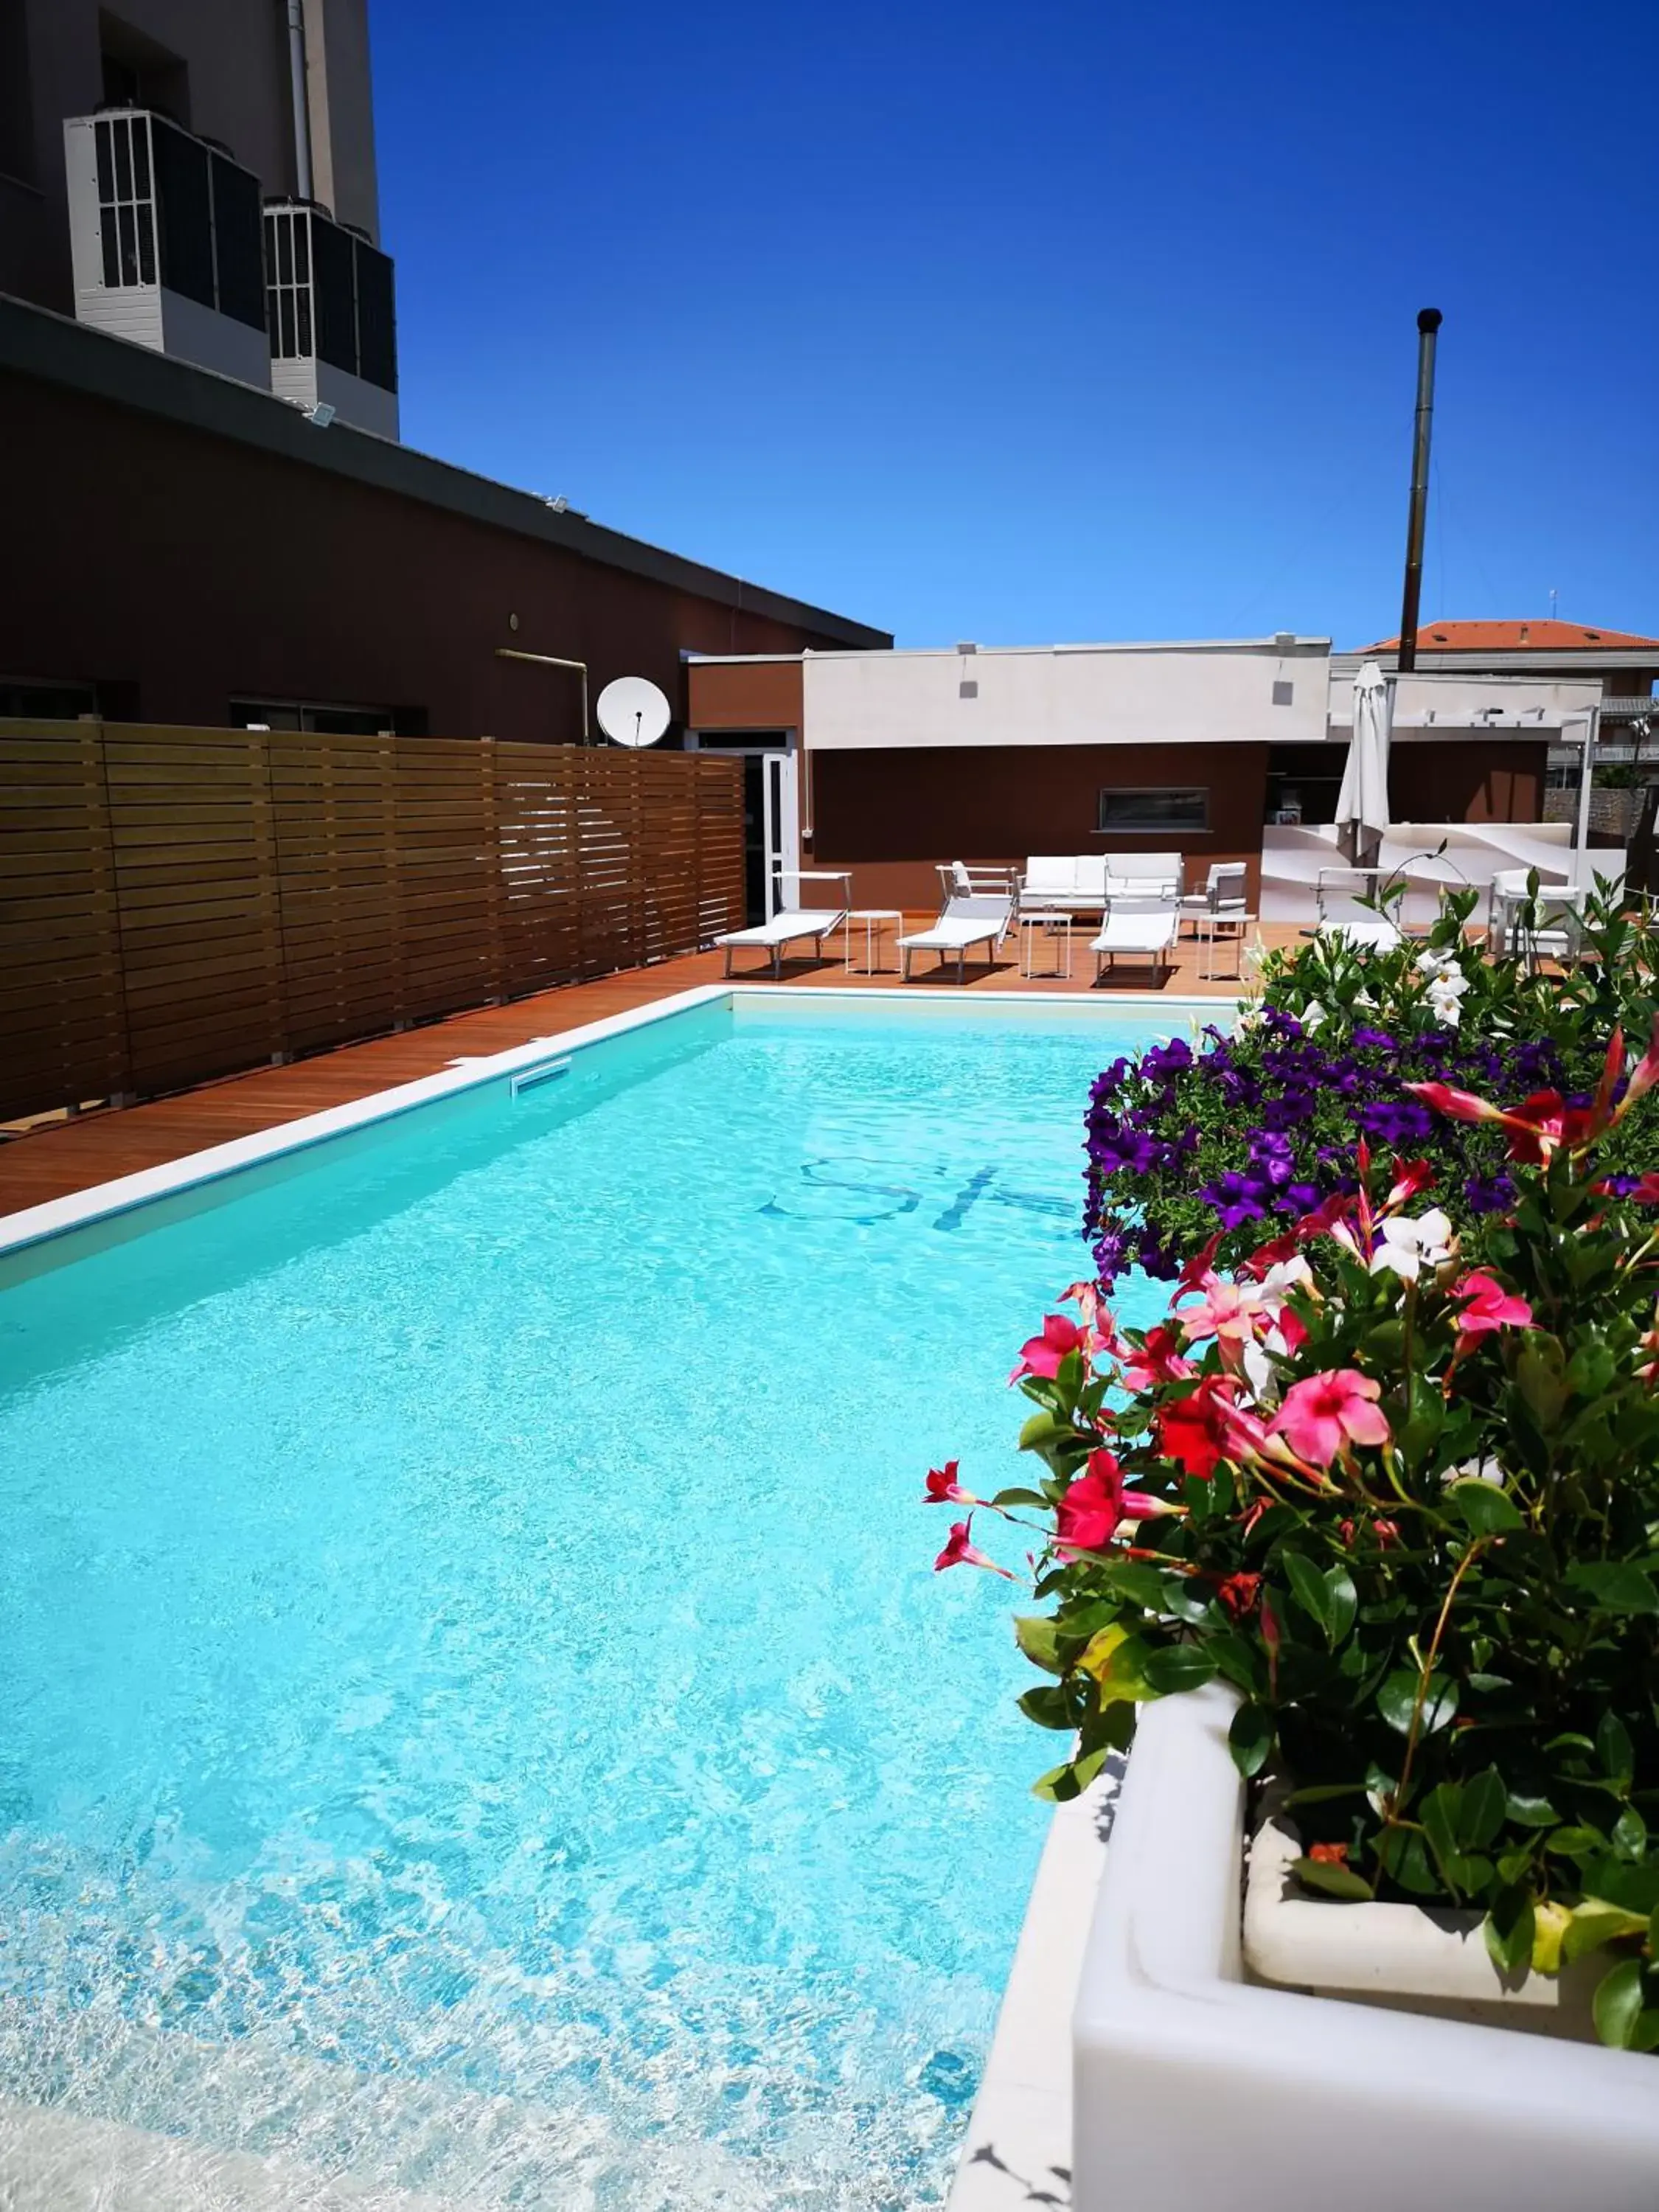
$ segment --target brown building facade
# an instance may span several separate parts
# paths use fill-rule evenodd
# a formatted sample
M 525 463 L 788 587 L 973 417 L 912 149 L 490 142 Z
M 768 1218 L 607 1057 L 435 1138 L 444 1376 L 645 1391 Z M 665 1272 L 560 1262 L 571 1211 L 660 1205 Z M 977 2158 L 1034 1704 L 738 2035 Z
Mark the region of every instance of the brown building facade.
M 887 635 L 647 545 L 544 501 L 338 424 L 320 429 L 282 400 L 13 301 L 0 301 L 0 421 L 4 431 L 10 562 L 0 605 L 0 714 L 101 713 L 118 720 L 220 726 L 233 722 L 576 743 L 583 735 L 580 674 L 506 654 L 539 654 L 586 664 L 590 701 L 613 676 L 644 675 L 660 685 L 684 723 L 685 653 L 773 652 L 890 643 Z

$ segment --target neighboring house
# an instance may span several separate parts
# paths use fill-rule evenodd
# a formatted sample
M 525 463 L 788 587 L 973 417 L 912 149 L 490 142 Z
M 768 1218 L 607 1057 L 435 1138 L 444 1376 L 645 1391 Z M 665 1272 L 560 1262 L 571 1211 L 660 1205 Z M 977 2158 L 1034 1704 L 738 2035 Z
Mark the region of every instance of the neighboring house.
M 1179 850 L 1194 885 L 1215 861 L 1245 860 L 1254 895 L 1262 888 L 1264 852 L 1284 851 L 1292 879 L 1336 857 L 1328 837 L 1348 744 L 1352 679 L 1334 677 L 1328 641 L 1281 633 L 1261 640 L 1137 644 L 694 657 L 689 669 L 689 743 L 747 755 L 758 842 L 750 855 L 757 887 L 779 866 L 850 870 L 859 903 L 915 908 L 933 902 L 939 862 L 1019 866 L 1030 854 Z M 1423 674 L 1400 685 L 1391 779 L 1396 817 L 1416 824 L 1487 825 L 1472 842 L 1502 846 L 1498 828 L 1539 820 L 1549 741 L 1582 724 L 1596 695 L 1593 684 Z

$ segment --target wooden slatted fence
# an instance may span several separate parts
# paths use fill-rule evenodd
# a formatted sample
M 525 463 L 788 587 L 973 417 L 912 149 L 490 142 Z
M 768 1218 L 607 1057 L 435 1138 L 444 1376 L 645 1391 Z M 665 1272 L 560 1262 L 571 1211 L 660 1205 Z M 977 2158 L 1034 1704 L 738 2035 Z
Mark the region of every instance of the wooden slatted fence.
M 0 1121 L 107 1097 L 151 1095 L 428 1018 L 691 951 L 742 921 L 744 848 L 740 762 L 725 757 L 471 741 L 0 720 Z

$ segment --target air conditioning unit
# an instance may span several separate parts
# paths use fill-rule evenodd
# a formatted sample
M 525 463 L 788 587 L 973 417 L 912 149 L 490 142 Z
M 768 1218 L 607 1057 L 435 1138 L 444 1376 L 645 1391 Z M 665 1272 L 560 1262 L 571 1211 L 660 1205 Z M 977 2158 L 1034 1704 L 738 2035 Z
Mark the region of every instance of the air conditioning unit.
M 341 421 L 395 441 L 399 434 L 392 261 L 359 232 L 337 222 L 317 203 L 291 200 L 266 202 L 264 215 L 271 387 L 278 395 L 309 407 L 328 405 Z
M 122 106 L 65 120 L 64 130 L 76 315 L 82 322 L 268 390 L 272 380 L 266 329 L 261 186 L 258 179 L 221 149 L 190 134 L 158 111 Z

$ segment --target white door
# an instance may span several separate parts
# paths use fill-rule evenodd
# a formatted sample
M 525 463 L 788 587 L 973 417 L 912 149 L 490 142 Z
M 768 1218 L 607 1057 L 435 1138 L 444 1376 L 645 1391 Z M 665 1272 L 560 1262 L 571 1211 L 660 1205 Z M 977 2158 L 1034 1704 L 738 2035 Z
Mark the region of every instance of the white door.
M 800 866 L 797 755 L 792 750 L 769 751 L 763 756 L 763 851 L 766 885 L 766 915 L 769 920 L 779 908 L 778 878 L 792 876 Z M 789 904 L 800 904 L 794 884 L 786 883 L 784 896 Z

